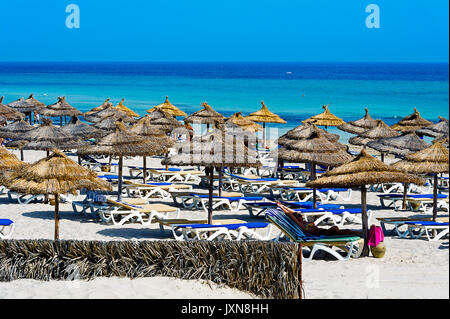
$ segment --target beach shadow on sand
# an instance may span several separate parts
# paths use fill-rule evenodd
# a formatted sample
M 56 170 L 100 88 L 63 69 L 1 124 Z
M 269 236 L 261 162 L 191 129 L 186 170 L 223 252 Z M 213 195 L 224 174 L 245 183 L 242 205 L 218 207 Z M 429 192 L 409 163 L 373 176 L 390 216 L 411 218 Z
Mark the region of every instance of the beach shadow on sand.
M 118 238 L 118 237 L 126 239 L 146 239 L 150 240 L 159 239 L 170 239 L 171 234 L 168 230 L 163 233 L 158 229 L 153 229 L 145 228 L 141 229 L 135 228 L 127 228 L 124 227 L 120 228 L 114 228 L 104 229 L 97 232 L 99 234 L 105 236 Z
M 67 220 L 76 221 L 81 223 L 90 222 L 100 222 L 98 221 L 100 220 L 91 218 L 88 216 L 82 216 L 78 214 L 76 214 L 72 211 L 60 211 L 59 214 L 60 220 Z M 22 216 L 39 219 L 48 220 L 54 220 L 55 216 L 54 214 L 54 210 L 50 209 L 48 210 L 40 211 L 26 212 L 22 213 Z

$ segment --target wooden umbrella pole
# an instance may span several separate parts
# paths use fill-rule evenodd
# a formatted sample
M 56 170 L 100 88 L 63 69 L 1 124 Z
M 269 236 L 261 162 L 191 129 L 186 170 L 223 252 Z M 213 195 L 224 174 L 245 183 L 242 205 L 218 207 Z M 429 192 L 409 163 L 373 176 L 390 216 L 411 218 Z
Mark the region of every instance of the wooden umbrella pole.
M 111 170 L 112 157 L 110 154 L 109 159 L 108 168 L 108 172 L 112 171 Z
M 218 193 L 219 191 L 219 196 L 222 196 L 222 192 L 223 180 L 222 182 L 223 175 L 222 168 L 220 167 L 216 168 L 218 169 L 219 181 L 219 188 Z
M 298 278 L 299 282 L 298 287 L 298 291 L 299 299 L 303 299 L 303 295 L 302 291 L 303 289 L 302 284 L 303 286 L 302 279 L 302 246 L 300 242 L 298 245 Z
M 438 174 L 436 173 L 434 174 L 433 183 L 434 183 L 433 188 L 433 221 L 436 221 L 437 215 L 437 198 L 438 180 Z
M 24 159 L 24 153 L 22 149 L 20 149 L 20 156 L 22 162 Z
M 78 160 L 78 164 L 81 165 L 81 156 L 79 155 L 77 155 Z
M 213 186 L 214 168 L 212 167 L 210 167 L 208 168 L 210 177 L 209 190 L 209 196 L 208 215 L 208 223 L 211 224 L 212 222 L 212 216 L 213 210 L 212 206 L 213 190 Z
M 143 181 L 144 185 L 146 183 L 146 179 L 147 165 L 146 156 L 144 156 L 143 159 Z
M 367 205 L 367 190 L 365 185 L 364 185 L 362 186 L 361 187 L 361 200 L 362 220 L 362 227 L 364 239 L 364 243 L 363 250 L 361 254 L 362 258 L 363 257 L 369 256 L 368 235 L 368 226 Z
M 384 153 L 381 153 L 381 161 L 384 162 Z
M 312 163 L 311 164 L 311 180 L 315 180 L 316 178 L 316 164 Z M 313 208 L 316 209 L 317 207 L 317 193 L 316 188 L 313 188 Z
M 119 162 L 118 183 L 118 201 L 121 201 L 122 195 L 122 176 L 123 158 L 121 155 L 119 158 Z
M 265 148 L 266 144 L 266 135 L 265 122 L 263 122 L 263 148 Z
M 168 157 L 169 152 L 166 152 L 165 157 L 166 160 Z M 165 170 L 168 171 L 168 164 L 166 164 Z
M 405 210 L 406 210 L 406 200 L 408 188 L 408 184 L 405 183 L 404 186 L 403 196 L 402 205 L 402 209 Z
M 56 194 L 55 197 L 55 222 L 54 237 L 54 241 L 59 240 L 59 194 Z

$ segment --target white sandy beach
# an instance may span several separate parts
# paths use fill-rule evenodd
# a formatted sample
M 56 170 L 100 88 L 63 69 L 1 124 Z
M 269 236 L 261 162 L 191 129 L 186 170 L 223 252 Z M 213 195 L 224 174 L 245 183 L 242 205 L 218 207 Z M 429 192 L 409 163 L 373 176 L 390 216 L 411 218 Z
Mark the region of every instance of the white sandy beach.
M 303 266 L 305 298 L 449 298 L 449 239 L 432 242 L 421 239 L 400 239 L 390 231 L 384 235 L 387 251 L 384 258 L 378 259 L 372 257 L 339 261 L 328 259 L 305 262 Z M 0 284 L 0 298 L 222 298 L 256 298 L 253 295 L 226 287 L 209 286 L 198 281 L 159 277 L 130 280 L 126 278 L 99 278 L 89 282 L 65 282 L 61 281 L 43 282 L 32 280 L 19 280 Z M 132 224 L 121 226 L 108 225 L 81 217 L 73 212 L 70 204 L 62 203 L 60 209 L 60 239 L 113 241 L 114 240 L 172 240 L 170 232 L 160 233 L 158 223 L 147 226 Z M 53 239 L 54 221 L 53 206 L 42 204 L 21 205 L 9 201 L 4 193 L 0 198 L 0 218 L 12 219 L 16 226 L 12 239 Z M 411 216 L 419 214 L 408 211 L 394 211 L 390 209 L 381 210 L 376 193 L 368 192 L 368 206 L 375 211 L 375 217 Z M 246 221 L 262 220 L 249 217 L 247 210 L 236 213 L 226 211 L 218 211 L 214 213 L 215 218 L 231 218 Z M 181 210 L 180 218 L 204 219 L 206 215 L 203 211 Z M 46 156 L 45 152 L 25 151 L 25 161 L 32 162 Z M 351 207 L 360 205 L 360 192 L 354 191 L 350 202 L 335 201 Z M 142 161 L 126 159 L 124 165 L 141 165 Z M 149 159 L 149 167 L 160 166 L 159 159 Z M 359 229 L 361 225 L 351 224 L 345 228 Z M 374 217 L 369 224 L 379 224 Z M 171 204 L 171 200 L 154 200 Z M 448 213 L 440 212 L 439 216 L 448 216 Z M 123 174 L 128 175 L 126 167 Z M 13 152 L 19 156 L 18 151 Z

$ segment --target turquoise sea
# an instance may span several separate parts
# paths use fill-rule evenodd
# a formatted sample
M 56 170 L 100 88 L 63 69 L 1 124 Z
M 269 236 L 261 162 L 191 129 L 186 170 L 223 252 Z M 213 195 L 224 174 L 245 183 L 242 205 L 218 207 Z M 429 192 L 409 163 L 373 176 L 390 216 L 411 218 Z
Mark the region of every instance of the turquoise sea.
M 0 95 L 4 96 L 4 104 L 22 97 L 27 97 L 31 92 L 39 100 L 47 104 L 53 104 L 58 96 L 65 96 L 69 103 L 84 112 L 103 103 L 108 96 L 115 105 L 124 97 L 124 104 L 142 115 L 152 106 L 162 103 L 168 94 L 170 101 L 188 114 L 201 109 L 201 102 L 206 101 L 217 111 L 227 116 L 239 111 L 246 115 L 259 109 L 263 100 L 270 110 L 278 114 L 287 121 L 287 125 L 268 125 L 278 129 L 280 134 L 300 124 L 302 120 L 323 111 L 322 105 L 328 104 L 331 112 L 347 121 L 359 119 L 364 115 L 364 107 L 368 108 L 372 117 L 381 119 L 390 125 L 412 112 L 415 106 L 424 118 L 437 122 L 439 116 L 449 117 L 449 65 L 445 63 L 437 64 L 411 63 L 258 63 L 108 63 L 0 63 Z M 342 137 L 341 141 L 345 143 L 349 135 L 332 127 L 329 131 L 339 133 Z

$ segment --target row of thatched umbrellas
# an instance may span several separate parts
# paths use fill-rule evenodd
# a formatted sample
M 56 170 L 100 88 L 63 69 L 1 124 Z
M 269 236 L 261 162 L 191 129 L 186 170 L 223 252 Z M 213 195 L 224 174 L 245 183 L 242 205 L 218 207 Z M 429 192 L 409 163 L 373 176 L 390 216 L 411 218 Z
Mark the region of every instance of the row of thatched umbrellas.
M 312 164 L 312 175 L 315 179 L 315 165 L 338 166 L 343 164 L 338 171 L 333 170 L 325 174 L 337 174 L 341 171 L 347 174 L 356 174 L 361 177 L 346 184 L 345 178 L 339 177 L 331 182 L 320 179 L 309 183 L 313 188 L 318 187 L 338 186 L 338 182 L 347 187 L 356 186 L 361 186 L 363 212 L 365 212 L 365 185 L 386 182 L 399 182 L 420 184 L 424 182 L 416 177 L 404 174 L 399 170 L 394 169 L 374 159 L 363 151 L 352 163 L 357 167 L 356 162 L 362 170 L 343 169 L 352 158 L 344 145 L 338 143 L 335 135 L 319 129 L 316 125 L 332 126 L 345 125 L 325 107 L 325 112 L 313 119 L 305 120 L 304 128 L 298 127 L 290 131 L 278 140 L 281 146 L 279 157 L 286 160 Z M 210 186 L 210 201 L 212 197 L 212 180 L 214 168 L 231 167 L 235 166 L 244 167 L 258 167 L 262 164 L 256 159 L 256 152 L 247 148 L 243 141 L 234 136 L 231 144 L 223 131 L 215 131 L 200 138 L 196 138 L 177 148 L 177 154 L 162 162 L 168 165 L 198 165 L 205 166 L 211 179 Z M 134 155 L 148 156 L 158 154 L 168 149 L 161 144 L 152 144 L 135 134 L 127 132 L 123 123 L 130 114 L 124 106 L 119 110 L 112 111 L 109 104 L 105 102 L 105 106 L 93 113 L 85 115 L 88 120 L 99 123 L 106 119 L 115 124 L 115 132 L 108 135 L 101 139 L 94 145 L 80 147 L 78 154 L 94 154 L 114 156 L 119 156 L 119 200 L 121 193 L 121 168 L 122 156 Z M 166 113 L 157 108 L 147 116 L 141 119 L 141 124 L 134 127 L 135 133 L 147 136 L 166 136 L 148 128 L 152 120 L 165 123 L 171 119 Z M 223 117 L 204 102 L 202 111 L 194 113 L 188 121 L 205 123 L 219 126 L 225 122 Z M 245 120 L 240 114 L 235 114 L 233 122 L 227 123 L 250 128 L 256 130 L 255 125 L 248 122 L 244 124 Z M 418 117 L 415 113 L 413 117 L 400 122 L 410 129 Z M 364 126 L 368 116 L 367 110 L 364 119 L 348 124 L 358 127 Z M 366 238 L 368 229 L 367 225 L 366 214 L 363 214 L 363 231 Z M 242 154 L 243 158 L 237 162 L 233 155 L 229 159 L 230 154 Z M 373 120 L 376 125 L 369 128 L 379 128 L 383 125 L 378 121 Z M 212 222 L 212 204 L 207 218 Z M 59 143 L 69 142 L 61 135 Z M 441 143 L 435 143 L 433 147 L 442 147 Z M 441 156 L 447 155 L 447 172 L 448 170 L 448 151 Z M 258 116 L 265 112 L 268 117 L 269 115 L 264 109 Z M 50 130 L 45 124 L 43 130 Z M 370 176 L 364 180 L 363 175 Z M 428 153 L 436 155 L 434 151 Z M 35 133 L 34 138 L 38 138 Z

